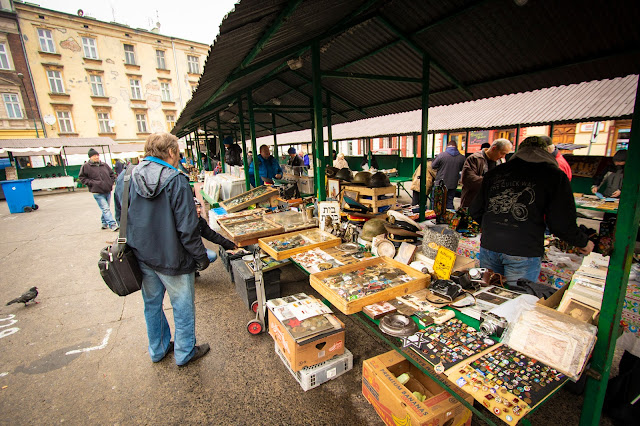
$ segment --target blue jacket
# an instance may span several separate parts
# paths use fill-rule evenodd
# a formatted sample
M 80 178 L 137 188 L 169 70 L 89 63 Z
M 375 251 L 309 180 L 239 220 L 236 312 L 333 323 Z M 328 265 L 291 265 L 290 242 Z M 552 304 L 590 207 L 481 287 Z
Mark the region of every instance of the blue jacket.
M 166 275 L 181 275 L 196 271 L 196 261 L 202 264 L 208 263 L 205 248 L 202 241 L 192 192 L 187 178 L 176 169 L 145 159 L 133 170 L 129 194 L 128 222 L 126 231 L 127 243 L 133 250 L 138 260 L 155 270 Z
M 257 161 L 259 164 L 259 173 L 260 177 L 261 177 L 273 180 L 277 174 L 283 174 L 282 170 L 276 158 L 271 155 L 265 160 L 261 155 L 257 155 L 249 167 L 249 175 L 255 175 L 254 168 Z

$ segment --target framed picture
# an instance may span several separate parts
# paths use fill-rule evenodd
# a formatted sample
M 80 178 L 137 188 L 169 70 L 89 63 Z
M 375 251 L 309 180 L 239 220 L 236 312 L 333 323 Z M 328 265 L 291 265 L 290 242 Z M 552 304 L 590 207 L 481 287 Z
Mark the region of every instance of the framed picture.
M 340 189 L 340 181 L 336 179 L 333 179 L 329 178 L 328 181 L 328 185 L 327 198 L 331 198 L 332 199 L 337 200 L 339 199 Z
M 354 200 L 355 201 L 359 201 L 359 193 L 358 191 L 350 190 L 343 191 L 343 192 L 341 208 L 343 208 L 346 206 L 346 202 L 344 201 L 344 197 L 348 197 Z
M 599 312 L 598 310 L 590 306 L 580 302 L 573 299 L 569 299 L 569 300 L 562 309 L 561 312 L 571 316 L 576 319 L 586 322 L 591 322 L 596 316 Z

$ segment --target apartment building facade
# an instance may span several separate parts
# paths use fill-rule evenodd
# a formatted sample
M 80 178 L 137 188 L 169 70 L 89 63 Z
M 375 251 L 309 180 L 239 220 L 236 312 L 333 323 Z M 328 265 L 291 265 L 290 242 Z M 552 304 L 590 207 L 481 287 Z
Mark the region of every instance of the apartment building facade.
M 152 31 L 131 28 L 122 24 L 99 21 L 82 15 L 81 11 L 74 15 L 47 9 L 31 4 L 14 2 L 44 123 L 49 137 L 64 136 L 92 137 L 99 136 L 109 137 L 120 143 L 143 142 L 149 133 L 171 130 L 180 112 L 197 86 L 208 51 L 208 45 L 162 35 Z
M 0 139 L 44 137 L 43 125 L 38 112 L 38 107 L 29 69 L 21 41 L 18 19 L 11 0 L 0 0 Z

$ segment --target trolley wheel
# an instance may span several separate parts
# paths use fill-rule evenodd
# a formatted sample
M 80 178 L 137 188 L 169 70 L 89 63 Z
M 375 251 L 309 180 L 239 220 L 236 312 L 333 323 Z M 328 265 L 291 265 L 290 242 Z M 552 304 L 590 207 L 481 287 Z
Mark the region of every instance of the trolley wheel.
M 263 322 L 259 320 L 255 319 L 250 321 L 247 325 L 247 329 L 249 333 L 253 335 L 257 335 L 263 332 L 264 326 Z
M 258 311 L 258 305 L 259 307 L 258 301 L 254 301 L 251 305 L 251 310 L 255 313 L 259 312 Z
M 23 212 L 32 212 L 33 210 L 34 209 L 30 206 L 24 206 L 23 208 Z
M 38 210 L 39 208 L 40 207 L 36 204 L 34 204 L 33 208 L 34 210 Z

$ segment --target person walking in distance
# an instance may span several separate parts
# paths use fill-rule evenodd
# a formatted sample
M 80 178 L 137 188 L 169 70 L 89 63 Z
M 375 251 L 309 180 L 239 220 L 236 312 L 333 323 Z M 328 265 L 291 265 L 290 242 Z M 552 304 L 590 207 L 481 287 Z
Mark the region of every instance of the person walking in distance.
M 454 209 L 453 201 L 455 196 L 458 183 L 465 160 L 465 156 L 459 153 L 456 141 L 450 140 L 445 151 L 437 155 L 433 161 L 431 166 L 436 172 L 436 176 L 434 184 L 438 185 L 439 181 L 443 180 L 447 190 L 447 194 L 446 209 Z
M 177 137 L 168 133 L 154 133 L 148 137 L 145 143 L 145 157 L 132 172 L 129 199 L 127 233 L 127 243 L 132 249 L 138 259 L 143 276 L 142 293 L 149 345 L 148 349 L 152 362 L 160 362 L 169 352 L 174 351 L 176 365 L 182 366 L 205 355 L 210 349 L 208 343 L 196 346 L 194 288 L 195 272 L 206 269 L 210 262 L 201 238 L 197 214 L 188 178 L 177 169 L 180 157 Z M 163 308 L 165 290 L 168 294 L 173 308 L 175 346 L 171 339 L 171 332 Z
M 97 203 L 101 211 L 101 215 L 102 229 L 110 229 L 113 231 L 118 231 L 119 227 L 112 214 L 110 208 L 111 193 L 116 177 L 111 167 L 100 160 L 99 154 L 95 149 L 91 148 L 88 152 L 89 159 L 81 168 L 79 173 L 78 180 L 89 189 Z

